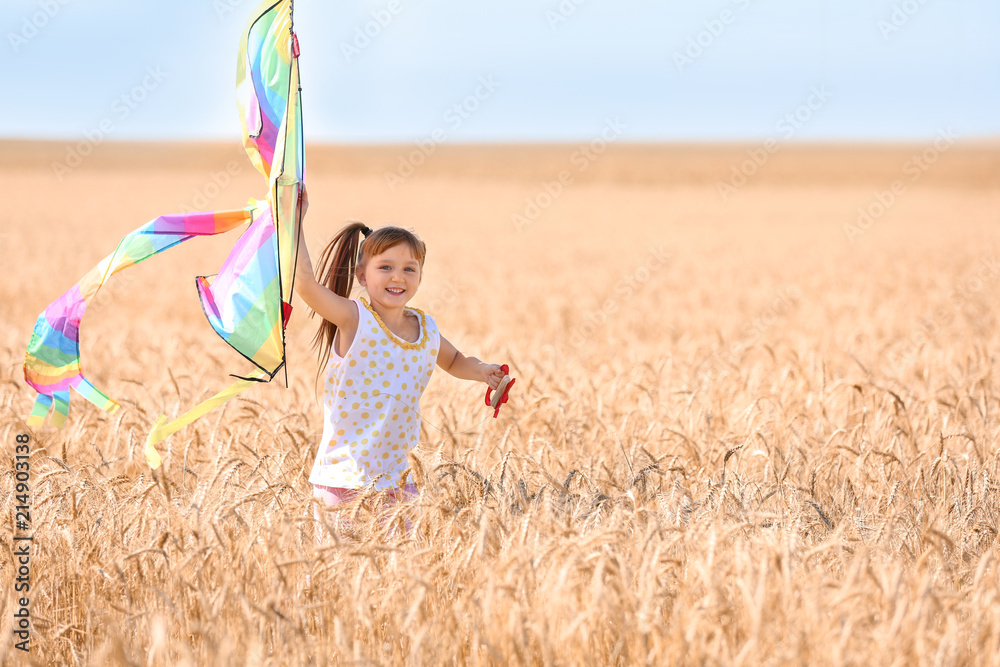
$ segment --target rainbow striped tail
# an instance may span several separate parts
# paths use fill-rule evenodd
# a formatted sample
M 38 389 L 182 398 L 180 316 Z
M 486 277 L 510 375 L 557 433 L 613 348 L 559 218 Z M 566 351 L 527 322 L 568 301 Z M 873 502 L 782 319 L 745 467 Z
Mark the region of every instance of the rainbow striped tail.
M 50 424 L 62 429 L 68 416 L 71 388 L 99 408 L 114 413 L 121 405 L 94 386 L 82 373 L 80 355 L 80 322 L 88 306 L 112 275 L 191 238 L 225 233 L 251 220 L 252 208 L 237 210 L 160 216 L 125 236 L 114 252 L 99 263 L 74 286 L 46 308 L 37 319 L 25 356 L 24 375 L 26 382 L 38 392 L 28 422 L 29 427 L 40 427 L 51 409 L 53 413 Z

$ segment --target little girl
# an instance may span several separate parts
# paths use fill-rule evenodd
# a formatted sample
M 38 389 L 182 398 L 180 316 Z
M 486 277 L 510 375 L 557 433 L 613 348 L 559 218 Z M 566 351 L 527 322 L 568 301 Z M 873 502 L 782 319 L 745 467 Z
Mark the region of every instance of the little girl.
M 436 365 L 457 378 L 485 382 L 495 390 L 504 376 L 500 366 L 464 356 L 440 333 L 433 319 L 418 309 L 405 307 L 420 286 L 426 246 L 414 233 L 392 225 L 374 231 L 357 221 L 344 227 L 324 250 L 320 263 L 319 281 L 315 276 L 300 224 L 295 292 L 323 319 L 314 341 L 319 350 L 319 375 L 325 371 L 324 398 L 324 432 L 309 480 L 314 486 L 314 496 L 331 506 L 352 500 L 363 487 L 386 492 L 394 502 L 417 492 L 411 483 L 401 489 L 401 481 L 408 466 L 408 453 L 418 442 L 420 430 L 419 401 Z M 370 298 L 349 299 L 355 277 Z M 303 195 L 302 216 L 309 200 Z

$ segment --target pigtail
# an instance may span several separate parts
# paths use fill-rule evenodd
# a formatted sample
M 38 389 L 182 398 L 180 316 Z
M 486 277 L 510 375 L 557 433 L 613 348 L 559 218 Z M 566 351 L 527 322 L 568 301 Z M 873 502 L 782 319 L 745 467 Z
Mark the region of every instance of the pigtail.
M 356 272 L 362 233 L 369 228 L 361 222 L 351 222 L 340 230 L 324 250 L 318 263 L 317 281 L 341 297 L 350 298 Z M 317 380 L 326 369 L 337 328 L 333 323 L 323 319 L 312 343 L 317 349 L 319 361 Z

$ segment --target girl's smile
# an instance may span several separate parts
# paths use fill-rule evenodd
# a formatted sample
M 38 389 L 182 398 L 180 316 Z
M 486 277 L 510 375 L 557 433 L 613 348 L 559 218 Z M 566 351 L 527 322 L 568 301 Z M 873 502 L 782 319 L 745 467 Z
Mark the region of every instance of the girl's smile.
M 420 264 L 407 244 L 403 243 L 394 246 L 377 255 L 368 258 L 364 266 L 359 268 L 358 277 L 360 284 L 366 287 L 374 305 L 378 305 L 390 310 L 402 308 L 415 294 L 422 278 Z

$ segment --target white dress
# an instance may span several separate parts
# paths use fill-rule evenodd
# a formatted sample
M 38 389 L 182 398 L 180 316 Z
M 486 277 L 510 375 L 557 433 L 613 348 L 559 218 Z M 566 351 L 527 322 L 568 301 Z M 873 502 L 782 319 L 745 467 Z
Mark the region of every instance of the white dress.
M 346 489 L 366 487 L 374 482 L 373 487 L 380 490 L 398 488 L 403 472 L 409 467 L 407 453 L 418 444 L 420 432 L 419 400 L 431 377 L 440 347 L 440 334 L 433 319 L 417 309 L 407 308 L 420 319 L 420 333 L 416 343 L 409 343 L 392 334 L 365 300 L 356 300 L 359 316 L 357 332 L 346 355 L 342 357 L 332 348 L 324 388 L 324 433 L 309 479 L 312 484 Z

